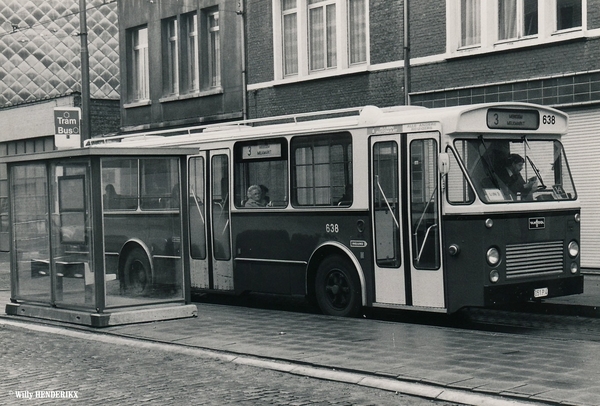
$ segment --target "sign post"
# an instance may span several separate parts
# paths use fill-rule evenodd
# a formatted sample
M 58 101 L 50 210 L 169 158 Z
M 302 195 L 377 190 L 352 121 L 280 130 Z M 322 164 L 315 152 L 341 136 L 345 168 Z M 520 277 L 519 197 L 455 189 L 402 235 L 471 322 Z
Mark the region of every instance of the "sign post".
M 57 149 L 76 148 L 81 147 L 81 109 L 78 107 L 61 107 L 54 109 L 55 144 Z

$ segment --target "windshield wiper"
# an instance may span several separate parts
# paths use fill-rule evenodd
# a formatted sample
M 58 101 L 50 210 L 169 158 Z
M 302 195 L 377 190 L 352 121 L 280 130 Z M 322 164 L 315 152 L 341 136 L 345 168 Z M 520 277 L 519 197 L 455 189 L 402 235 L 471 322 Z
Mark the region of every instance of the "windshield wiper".
M 525 153 L 525 157 L 529 163 L 539 181 L 540 181 L 540 185 L 538 186 L 538 190 L 546 189 L 547 187 L 544 183 L 541 175 L 535 164 L 533 162 L 531 158 L 526 154 Z M 531 148 L 525 135 L 522 138 L 523 141 L 529 150 Z
M 541 175 L 539 171 L 529 156 L 526 155 L 526 159 L 527 159 L 534 172 L 536 176 L 540 182 L 540 184 L 538 187 L 538 189 L 546 189 L 547 187 L 544 183 Z

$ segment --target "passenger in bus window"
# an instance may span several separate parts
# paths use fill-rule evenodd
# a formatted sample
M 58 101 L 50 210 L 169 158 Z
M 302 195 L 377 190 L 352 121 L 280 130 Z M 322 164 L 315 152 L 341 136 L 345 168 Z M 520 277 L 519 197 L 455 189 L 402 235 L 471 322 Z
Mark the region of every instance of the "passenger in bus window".
M 258 185 L 253 185 L 248 188 L 247 195 L 247 200 L 245 203 L 245 207 L 252 207 L 250 208 L 259 207 L 267 207 L 267 202 L 263 196 L 262 188 Z
M 266 186 L 261 184 L 261 185 L 258 186 L 260 187 L 262 194 L 262 198 L 265 203 L 266 206 L 272 206 L 269 195 L 269 190 Z
M 531 193 L 537 183 L 537 178 L 533 177 L 525 181 L 520 172 L 521 172 L 525 163 L 525 159 L 518 154 L 510 154 L 507 159 L 504 170 L 498 171 L 498 176 L 502 182 L 504 182 L 509 189 L 514 198 L 518 199 L 526 200 L 531 198 Z
M 107 209 L 113 209 L 117 208 L 118 204 L 118 196 L 115 189 L 114 185 L 110 184 L 107 184 L 105 188 L 104 201 L 104 208 Z

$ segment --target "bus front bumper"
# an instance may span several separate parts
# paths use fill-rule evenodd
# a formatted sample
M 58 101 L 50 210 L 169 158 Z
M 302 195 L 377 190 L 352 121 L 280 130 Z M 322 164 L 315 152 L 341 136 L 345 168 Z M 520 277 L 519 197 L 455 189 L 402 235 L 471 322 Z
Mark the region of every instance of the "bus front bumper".
M 583 293 L 583 275 L 569 276 L 571 277 L 530 282 L 523 282 L 513 285 L 508 284 L 504 285 L 488 286 L 484 287 L 484 306 L 511 304 L 522 302 Z

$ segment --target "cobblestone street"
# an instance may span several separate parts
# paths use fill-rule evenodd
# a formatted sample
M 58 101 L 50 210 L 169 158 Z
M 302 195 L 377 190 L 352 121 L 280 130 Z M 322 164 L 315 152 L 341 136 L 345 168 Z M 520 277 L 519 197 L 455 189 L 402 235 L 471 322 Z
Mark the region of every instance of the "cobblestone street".
M 129 404 L 160 405 L 352 405 L 450 405 L 450 403 L 436 402 L 354 385 L 325 381 L 271 371 L 170 350 L 132 346 L 118 342 L 106 342 L 90 341 L 82 338 L 28 330 L 10 325 L 0 325 L 0 340 L 3 344 L 0 351 L 2 380 L 0 394 L 0 404 L 63 404 L 66 400 L 47 398 L 52 394 L 60 396 L 60 391 L 76 399 L 68 400 L 87 405 Z M 30 395 L 34 400 L 17 398 Z

